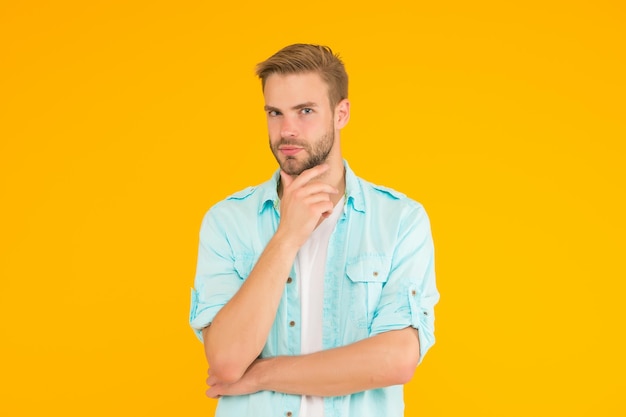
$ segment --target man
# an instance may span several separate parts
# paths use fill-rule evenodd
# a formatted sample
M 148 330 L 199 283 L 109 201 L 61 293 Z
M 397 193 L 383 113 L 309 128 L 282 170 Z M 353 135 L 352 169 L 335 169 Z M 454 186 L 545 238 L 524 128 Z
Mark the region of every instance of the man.
M 328 47 L 298 43 L 284 48 L 256 67 L 262 83 L 271 149 L 281 169 L 266 183 L 240 191 L 211 208 L 202 222 L 196 279 L 192 297 L 190 323 L 204 343 L 209 369 L 207 396 L 219 399 L 216 416 L 386 417 L 403 416 L 403 385 L 412 378 L 415 368 L 434 341 L 434 306 L 440 298 L 435 285 L 433 249 L 428 218 L 422 206 L 393 190 L 371 184 L 355 176 L 340 152 L 340 132 L 350 118 L 350 105 L 347 96 L 348 78 L 342 62 Z

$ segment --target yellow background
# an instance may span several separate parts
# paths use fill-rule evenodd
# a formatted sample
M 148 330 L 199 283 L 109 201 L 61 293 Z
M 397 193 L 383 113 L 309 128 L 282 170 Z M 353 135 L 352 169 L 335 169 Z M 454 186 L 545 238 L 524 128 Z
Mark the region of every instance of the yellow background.
M 365 6 L 362 2 L 38 1 L 3 1 L 0 6 L 0 322 L 1 416 L 212 415 L 215 402 L 204 397 L 205 365 L 201 345 L 188 327 L 189 290 L 193 282 L 198 232 L 202 215 L 210 206 L 236 190 L 264 181 L 276 167 L 268 147 L 260 86 L 253 74 L 254 65 L 285 45 L 296 42 L 326 43 L 343 56 L 351 78 L 352 120 L 343 133 L 344 153 L 357 173 L 371 181 L 396 188 L 424 204 L 430 214 L 437 251 L 438 284 L 443 298 L 437 308 L 437 342 L 406 388 L 407 416 L 625 416 L 624 268 L 624 182 L 626 13 L 621 1 L 406 1 Z

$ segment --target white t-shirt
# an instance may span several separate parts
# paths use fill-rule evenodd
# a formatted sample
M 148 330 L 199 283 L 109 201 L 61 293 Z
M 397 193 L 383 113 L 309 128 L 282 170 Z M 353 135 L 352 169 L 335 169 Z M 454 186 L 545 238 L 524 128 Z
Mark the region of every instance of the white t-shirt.
M 343 209 L 344 197 L 336 204 L 331 215 L 320 223 L 300 249 L 296 258 L 296 266 L 298 290 L 301 301 L 301 354 L 313 353 L 322 350 L 322 321 L 324 276 L 329 240 Z M 311 396 L 302 396 L 299 417 L 324 417 L 324 406 L 323 397 Z

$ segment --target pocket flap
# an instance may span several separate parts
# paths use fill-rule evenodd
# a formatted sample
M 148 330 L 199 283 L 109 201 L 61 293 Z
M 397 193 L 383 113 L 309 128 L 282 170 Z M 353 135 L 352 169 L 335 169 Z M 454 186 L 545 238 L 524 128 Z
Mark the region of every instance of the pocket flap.
M 386 282 L 389 274 L 390 262 L 386 256 L 373 256 L 371 257 L 362 258 L 348 264 L 346 268 L 346 272 L 350 280 L 354 282 Z
M 256 257 L 251 254 L 243 254 L 236 256 L 234 263 L 234 268 L 237 273 L 241 279 L 247 279 L 256 262 Z

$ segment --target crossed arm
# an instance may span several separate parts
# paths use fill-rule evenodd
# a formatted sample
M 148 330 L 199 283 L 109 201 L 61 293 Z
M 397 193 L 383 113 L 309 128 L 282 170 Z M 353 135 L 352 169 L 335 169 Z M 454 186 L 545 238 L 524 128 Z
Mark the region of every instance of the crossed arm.
M 336 396 L 393 385 L 405 384 L 410 380 L 419 361 L 419 343 L 416 329 L 409 327 L 404 329 L 387 332 L 373 336 L 350 345 L 306 355 L 296 356 L 282 356 L 266 359 L 257 359 L 252 363 L 239 380 L 232 383 L 224 383 L 209 370 L 207 396 L 214 398 L 221 396 L 250 394 L 262 390 L 268 390 L 291 394 L 323 396 Z
M 298 251 L 325 213 L 332 211 L 331 196 L 338 191 L 327 184 L 312 180 L 327 169 L 321 165 L 304 172 L 294 180 L 283 174 L 283 194 L 281 200 L 281 221 L 276 233 L 269 242 L 250 274 L 237 292 L 215 317 L 211 325 L 203 330 L 205 353 L 210 366 L 207 395 L 213 397 L 248 394 L 263 390 L 305 395 L 330 396 L 344 395 L 364 390 L 405 383 L 411 378 L 419 360 L 419 341 L 416 329 L 410 327 L 400 330 L 385 332 L 346 346 L 301 356 L 285 356 L 263 359 L 257 359 L 262 350 L 274 320 L 287 277 Z

